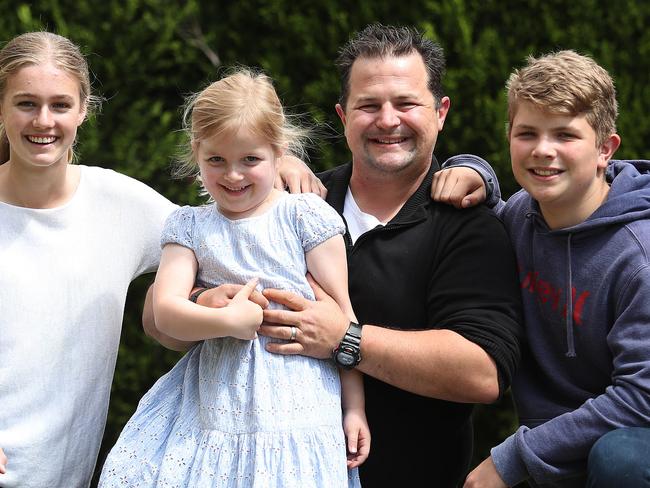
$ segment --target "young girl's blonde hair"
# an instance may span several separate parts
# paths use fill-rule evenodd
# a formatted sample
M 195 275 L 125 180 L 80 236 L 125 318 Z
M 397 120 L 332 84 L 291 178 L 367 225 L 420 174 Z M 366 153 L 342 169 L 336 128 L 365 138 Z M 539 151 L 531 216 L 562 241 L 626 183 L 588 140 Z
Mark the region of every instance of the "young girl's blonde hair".
M 6 88 L 9 77 L 15 74 L 24 67 L 50 62 L 55 66 L 72 76 L 79 82 L 79 94 L 81 107 L 86 109 L 86 117 L 99 105 L 100 99 L 92 95 L 88 64 L 78 46 L 68 39 L 59 35 L 43 31 L 25 33 L 14 38 L 5 44 L 0 51 L 0 102 L 4 97 Z M 9 158 L 9 142 L 6 135 L 4 125 L 0 122 L 0 164 L 6 162 Z M 68 162 L 72 161 L 74 154 L 71 147 L 68 157 Z
M 308 130 L 291 123 L 283 108 L 270 78 L 264 74 L 248 68 L 237 68 L 221 79 L 212 83 L 200 92 L 188 98 L 183 111 L 183 125 L 189 142 L 188 147 L 184 150 L 175 172 L 177 177 L 198 176 L 198 169 L 194 149 L 199 141 L 218 136 L 234 134 L 242 128 L 248 129 L 268 142 L 277 154 L 287 151 L 295 155 L 304 157 L 304 149 L 308 136 Z

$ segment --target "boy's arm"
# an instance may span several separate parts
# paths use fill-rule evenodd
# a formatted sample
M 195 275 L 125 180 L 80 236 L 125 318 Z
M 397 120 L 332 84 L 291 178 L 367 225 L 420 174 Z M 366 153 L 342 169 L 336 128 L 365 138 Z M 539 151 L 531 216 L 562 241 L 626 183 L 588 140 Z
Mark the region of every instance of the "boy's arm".
M 153 295 L 153 303 L 156 326 L 164 335 L 183 341 L 196 341 L 211 338 L 229 336 L 245 340 L 253 340 L 262 321 L 262 307 L 248 300 L 258 280 L 251 280 L 240 290 L 226 307 L 216 309 L 201 306 L 186 299 L 193 288 L 198 265 L 194 253 L 189 248 L 176 244 L 168 244 L 163 248 L 160 266 L 157 273 Z
M 495 172 L 487 161 L 477 156 L 469 154 L 461 154 L 450 158 L 442 164 L 442 169 L 434 174 L 432 185 L 431 196 L 434 200 L 451 204 L 459 208 L 464 208 L 476 205 L 484 201 L 489 208 L 500 206 L 501 194 L 499 184 Z M 465 169 L 451 169 L 453 168 L 470 168 L 475 171 L 469 171 Z
M 350 320 L 356 320 L 348 294 L 347 261 L 343 236 L 339 234 L 318 245 L 306 253 L 307 268 L 311 275 L 320 285 L 336 302 Z M 344 429 L 347 440 L 348 454 L 348 467 L 352 468 L 360 465 L 367 459 L 370 447 L 370 434 L 365 414 L 365 399 L 363 389 L 363 381 L 361 373 L 355 370 L 341 370 L 342 405 L 344 422 Z
M 612 382 L 603 393 L 587 401 L 577 409 L 559 416 L 534 428 L 521 427 L 501 444 L 491 450 L 492 459 L 500 475 L 510 487 L 530 477 L 540 486 L 584 471 L 588 454 L 595 441 L 611 430 L 622 427 L 645 426 L 650 424 L 650 331 L 650 310 L 646 300 L 650 293 L 650 265 L 646 265 L 634 275 L 627 287 L 627 291 L 618 298 L 620 314 L 616 319 L 607 337 L 609 348 L 612 352 Z

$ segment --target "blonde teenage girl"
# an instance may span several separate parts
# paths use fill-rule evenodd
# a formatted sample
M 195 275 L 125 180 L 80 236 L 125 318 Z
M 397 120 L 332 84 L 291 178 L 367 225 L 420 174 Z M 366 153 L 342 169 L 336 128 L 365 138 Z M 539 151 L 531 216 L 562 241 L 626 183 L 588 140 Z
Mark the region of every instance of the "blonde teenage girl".
M 3 488 L 87 487 L 90 483 L 105 424 L 127 290 L 132 279 L 155 269 L 161 256 L 158 244 L 162 225 L 175 206 L 147 186 L 111 170 L 71 164 L 77 130 L 93 107 L 87 62 L 75 44 L 63 37 L 47 32 L 31 32 L 12 39 L 0 51 L 0 449 L 0 484 Z

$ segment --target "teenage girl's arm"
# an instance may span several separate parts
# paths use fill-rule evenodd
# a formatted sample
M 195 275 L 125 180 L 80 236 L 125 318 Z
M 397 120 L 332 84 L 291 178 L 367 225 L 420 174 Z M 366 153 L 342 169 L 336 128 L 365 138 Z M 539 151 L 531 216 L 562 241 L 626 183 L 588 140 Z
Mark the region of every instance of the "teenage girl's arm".
M 175 351 L 179 351 L 183 352 L 188 350 L 197 342 L 193 341 L 182 341 L 169 336 L 158 330 L 155 323 L 153 307 L 153 291 L 154 287 L 153 284 L 148 288 L 145 299 L 142 316 L 142 323 L 145 334 L 155 340 L 162 345 L 167 348 Z
M 348 459 L 348 467 L 353 468 L 362 464 L 368 457 L 370 446 L 370 433 L 365 414 L 365 400 L 362 375 L 356 370 L 340 370 L 342 394 L 343 426 L 347 441 Z M 313 277 L 339 305 L 344 313 L 352 320 L 356 320 L 348 294 L 347 265 L 344 242 L 340 234 L 327 240 L 306 253 L 307 268 Z
M 153 283 L 149 288 L 146 294 L 142 317 L 142 323 L 145 334 L 169 349 L 183 352 L 189 350 L 197 341 L 182 341 L 166 335 L 159 331 L 155 323 L 153 308 Z M 196 301 L 200 305 L 215 308 L 226 307 L 244 286 L 236 284 L 224 284 L 217 287 L 207 289 L 195 286 L 190 293 L 201 290 L 206 290 L 201 293 Z M 254 290 L 248 299 L 264 308 L 268 307 L 268 300 L 258 291 Z
M 0 448 L 0 474 L 5 474 L 6 470 L 7 458 L 2 448 Z
M 198 264 L 192 250 L 177 244 L 166 244 L 163 249 L 160 265 L 156 277 L 153 295 L 153 303 L 156 326 L 164 335 L 183 341 L 196 341 L 212 338 L 229 336 L 245 340 L 254 339 L 263 317 L 262 309 L 259 305 L 248 300 L 257 283 L 256 279 L 249 281 L 234 297 L 226 307 L 215 309 L 198 305 L 186 299 L 194 285 Z

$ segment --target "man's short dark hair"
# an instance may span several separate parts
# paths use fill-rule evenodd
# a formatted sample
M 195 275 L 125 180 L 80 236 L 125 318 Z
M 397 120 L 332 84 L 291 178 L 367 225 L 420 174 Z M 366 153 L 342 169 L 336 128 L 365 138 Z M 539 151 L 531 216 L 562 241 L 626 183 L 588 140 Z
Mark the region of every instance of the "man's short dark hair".
M 345 111 L 349 90 L 349 82 L 352 65 L 359 58 L 377 58 L 406 56 L 417 51 L 422 57 L 428 76 L 428 87 L 433 95 L 437 106 L 443 96 L 442 79 L 445 69 L 445 61 L 443 49 L 439 44 L 426 38 L 416 29 L 412 27 L 404 27 L 388 26 L 377 23 L 373 23 L 357 33 L 340 49 L 336 64 L 339 69 L 341 80 L 341 94 L 339 102 Z

